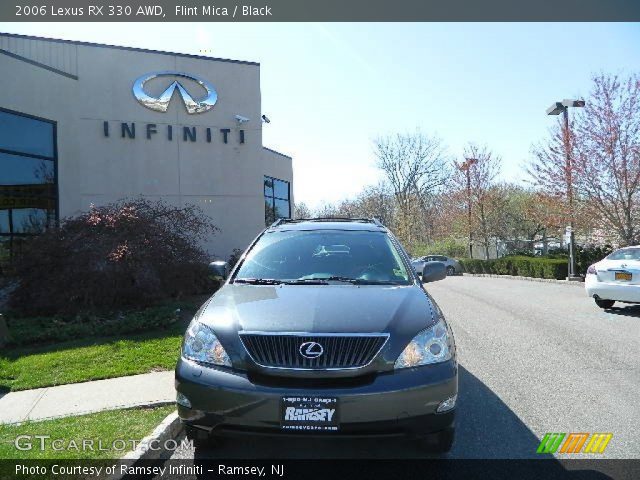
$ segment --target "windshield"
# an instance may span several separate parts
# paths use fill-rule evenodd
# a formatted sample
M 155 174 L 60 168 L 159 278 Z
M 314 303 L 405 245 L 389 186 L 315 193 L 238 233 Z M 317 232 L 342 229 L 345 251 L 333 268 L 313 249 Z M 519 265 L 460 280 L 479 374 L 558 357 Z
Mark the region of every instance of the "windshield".
M 399 253 L 385 232 L 331 230 L 316 230 L 314 231 L 278 231 L 265 233 L 250 251 L 237 273 L 234 281 L 262 279 L 270 279 L 284 281 L 297 281 L 332 280 L 341 281 L 358 280 L 363 283 L 410 284 L 410 278 Z
M 609 260 L 640 260 L 640 248 L 628 248 L 622 249 L 615 251 L 605 258 Z

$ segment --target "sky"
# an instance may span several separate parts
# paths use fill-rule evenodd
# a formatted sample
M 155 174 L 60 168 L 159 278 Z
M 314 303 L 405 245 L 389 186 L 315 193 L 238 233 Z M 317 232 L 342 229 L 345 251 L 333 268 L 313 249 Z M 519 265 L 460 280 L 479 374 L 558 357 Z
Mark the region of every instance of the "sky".
M 526 180 L 523 166 L 530 158 L 531 145 L 543 140 L 555 120 L 544 112 L 554 102 L 570 97 L 588 97 L 593 73 L 627 73 L 640 71 L 640 24 L 556 23 L 146 23 L 103 24 L 93 23 L 0 23 L 0 31 L 6 32 L 137 47 L 261 62 L 262 110 L 272 121 L 263 128 L 263 145 L 293 156 L 294 198 L 314 208 L 357 195 L 366 185 L 378 183 L 383 177 L 375 165 L 372 142 L 379 136 L 417 131 L 442 138 L 452 159 L 461 159 L 465 145 L 469 142 L 485 145 L 502 158 L 501 180 L 519 182 Z

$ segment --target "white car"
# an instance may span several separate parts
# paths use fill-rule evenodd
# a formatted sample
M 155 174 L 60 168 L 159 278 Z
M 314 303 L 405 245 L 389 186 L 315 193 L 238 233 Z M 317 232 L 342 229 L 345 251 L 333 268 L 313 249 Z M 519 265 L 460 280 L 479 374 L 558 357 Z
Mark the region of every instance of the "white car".
M 585 280 L 585 288 L 588 296 L 593 298 L 600 308 L 607 309 L 612 307 L 616 301 L 627 303 L 640 303 L 640 246 L 630 246 L 615 251 L 599 262 L 592 265 L 588 268 Z

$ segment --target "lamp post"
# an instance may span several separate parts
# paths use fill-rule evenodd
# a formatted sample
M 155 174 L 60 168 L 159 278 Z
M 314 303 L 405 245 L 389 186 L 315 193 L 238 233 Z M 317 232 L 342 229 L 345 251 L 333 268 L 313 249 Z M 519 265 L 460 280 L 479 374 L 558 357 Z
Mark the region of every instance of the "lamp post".
M 579 280 L 580 278 L 575 271 L 575 252 L 574 223 L 573 193 L 572 178 L 571 139 L 570 137 L 569 118 L 568 111 L 570 107 L 585 107 L 585 100 L 580 100 L 565 99 L 561 102 L 556 102 L 546 110 L 547 115 L 556 115 L 563 114 L 564 122 L 563 136 L 565 151 L 565 174 L 567 186 L 567 195 L 569 206 L 569 217 L 570 222 L 569 229 L 569 255 L 568 276 L 567 280 Z
M 469 252 L 470 258 L 473 258 L 473 237 L 472 226 L 471 203 L 471 181 L 470 172 L 471 166 L 477 163 L 479 159 L 473 158 L 466 158 L 464 163 L 460 164 L 458 168 L 465 173 L 466 177 L 467 191 L 467 204 L 468 216 L 469 238 Z

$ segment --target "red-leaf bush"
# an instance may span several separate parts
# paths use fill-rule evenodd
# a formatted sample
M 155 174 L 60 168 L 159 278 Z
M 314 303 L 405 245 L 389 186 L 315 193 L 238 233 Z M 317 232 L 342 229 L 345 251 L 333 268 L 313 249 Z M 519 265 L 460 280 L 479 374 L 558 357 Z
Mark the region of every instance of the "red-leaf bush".
M 88 212 L 62 221 L 59 227 L 53 228 L 29 241 L 15 262 L 12 269 L 17 281 L 17 288 L 11 293 L 10 308 L 19 313 L 44 313 L 73 312 L 124 306 L 143 306 L 156 300 L 212 291 L 213 287 L 207 276 L 207 264 L 209 259 L 200 246 L 202 240 L 214 234 L 217 229 L 198 207 L 191 205 L 176 207 L 161 201 L 154 202 L 142 198 L 131 200 L 124 200 L 104 206 L 92 206 Z

